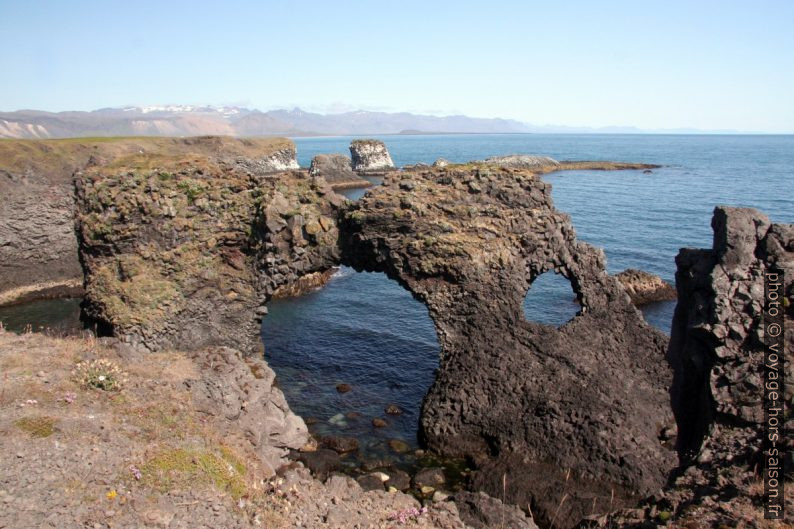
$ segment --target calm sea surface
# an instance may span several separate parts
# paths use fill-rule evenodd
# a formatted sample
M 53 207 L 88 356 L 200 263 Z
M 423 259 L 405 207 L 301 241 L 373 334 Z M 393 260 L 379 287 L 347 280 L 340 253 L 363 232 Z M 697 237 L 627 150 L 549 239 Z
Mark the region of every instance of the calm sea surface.
M 609 135 L 435 135 L 431 136 L 382 136 L 396 164 L 431 163 L 439 157 L 458 162 L 511 153 L 544 154 L 563 160 L 609 160 L 656 163 L 665 166 L 646 175 L 639 171 L 613 172 L 564 172 L 543 177 L 552 184 L 555 207 L 570 214 L 580 240 L 604 248 L 612 274 L 633 266 L 674 281 L 674 258 L 680 247 L 711 247 L 710 219 L 715 204 L 757 207 L 779 222 L 794 223 L 794 136 Z M 420 403 L 431 383 L 438 359 L 438 343 L 425 307 L 399 286 L 381 274 L 358 273 L 343 267 L 326 287 L 299 299 L 273 302 L 261 328 L 266 358 L 275 371 L 294 411 L 317 422 L 310 427 L 319 434 L 356 435 L 362 444 L 363 457 L 397 457 L 385 446 L 388 439 L 402 439 L 414 448 Z M 564 279 L 547 272 L 533 284 L 525 306 L 528 319 L 558 325 L 573 316 L 577 309 L 570 286 Z M 60 325 L 60 320 L 76 318 L 76 302 L 55 301 L 0 309 L 0 320 L 16 328 Z M 299 162 L 306 167 L 314 154 L 337 152 L 348 154 L 349 137 L 297 139 Z M 647 320 L 668 333 L 674 302 L 652 305 L 643 310 Z M 383 409 L 392 402 L 405 410 L 401 416 L 385 416 Z M 370 424 L 373 417 L 385 417 L 389 426 L 377 429 Z M 336 393 L 337 383 L 349 383 L 354 389 L 346 394 Z M 353 200 L 364 193 L 361 189 L 345 192 Z

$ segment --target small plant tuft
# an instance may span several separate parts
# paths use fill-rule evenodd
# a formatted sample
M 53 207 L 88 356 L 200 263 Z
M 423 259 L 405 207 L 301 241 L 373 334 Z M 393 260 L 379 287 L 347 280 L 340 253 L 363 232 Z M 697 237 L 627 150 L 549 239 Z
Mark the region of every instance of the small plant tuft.
M 119 391 L 126 382 L 126 375 L 116 364 L 106 359 L 97 359 L 99 360 L 86 361 L 80 362 L 73 370 L 71 374 L 74 381 L 79 385 L 85 389 L 99 389 L 105 391 Z
M 33 417 L 24 417 L 14 422 L 15 426 L 28 433 L 33 437 L 44 438 L 51 436 L 56 430 L 56 419 L 48 416 L 35 416 Z

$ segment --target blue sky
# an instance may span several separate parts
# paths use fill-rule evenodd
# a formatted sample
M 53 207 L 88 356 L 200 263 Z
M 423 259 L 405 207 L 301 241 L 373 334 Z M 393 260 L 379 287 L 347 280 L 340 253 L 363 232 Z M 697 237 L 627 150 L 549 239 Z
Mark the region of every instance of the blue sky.
M 533 123 L 599 127 L 632 125 L 649 129 L 684 127 L 794 133 L 794 1 L 764 1 L 491 1 L 487 2 L 443 1 L 356 2 L 352 1 L 119 1 L 0 1 L 0 73 L 0 109 L 86 110 L 132 104 L 231 104 L 266 109 L 298 106 L 321 113 L 360 109 L 512 118 Z

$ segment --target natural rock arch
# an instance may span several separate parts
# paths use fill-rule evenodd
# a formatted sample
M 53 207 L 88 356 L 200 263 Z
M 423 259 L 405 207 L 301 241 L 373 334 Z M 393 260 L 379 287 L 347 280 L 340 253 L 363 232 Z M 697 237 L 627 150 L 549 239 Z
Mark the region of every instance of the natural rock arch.
M 608 508 L 613 492 L 616 502 L 631 501 L 660 487 L 674 463 L 674 454 L 660 446 L 658 434 L 671 420 L 666 391 L 670 375 L 664 360 L 665 336 L 646 325 L 619 283 L 606 273 L 604 252 L 576 240 L 569 217 L 553 209 L 549 185 L 530 173 L 487 167 L 454 167 L 406 172 L 388 177 L 340 216 L 341 260 L 359 270 L 382 271 L 399 282 L 427 305 L 441 344 L 439 373 L 423 404 L 421 432 L 429 448 L 447 455 L 472 457 L 484 470 L 473 478 L 475 485 L 501 497 L 503 474 L 513 484 L 506 492 L 508 501 L 549 514 L 568 496 L 557 521 L 574 523 L 594 507 Z M 582 307 L 580 316 L 560 330 L 524 321 L 522 304 L 524 295 L 534 279 L 551 269 L 569 278 Z M 575 476 L 565 485 L 568 470 Z

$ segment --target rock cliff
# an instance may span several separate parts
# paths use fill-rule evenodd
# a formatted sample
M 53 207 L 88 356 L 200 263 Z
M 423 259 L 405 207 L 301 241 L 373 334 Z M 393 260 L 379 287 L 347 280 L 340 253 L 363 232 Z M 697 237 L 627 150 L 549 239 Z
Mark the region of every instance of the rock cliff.
M 672 523 L 680 527 L 722 527 L 743 524 L 748 527 L 775 527 L 774 523 L 763 519 L 764 486 L 761 480 L 765 442 L 763 399 L 765 363 L 763 323 L 765 273 L 779 273 L 779 297 L 785 327 L 784 348 L 790 352 L 794 346 L 794 312 L 791 301 L 794 296 L 794 225 L 773 224 L 765 215 L 753 209 L 717 207 L 713 217 L 714 240 L 712 249 L 682 249 L 676 259 L 678 302 L 674 317 L 668 355 L 674 371 L 671 399 L 679 431 L 677 445 L 681 465 L 672 475 L 668 487 L 641 508 L 593 518 L 583 523 L 581 527 L 650 527 Z M 787 381 L 781 391 L 787 410 L 793 405 L 792 364 L 781 359 L 777 365 L 769 368 Z M 789 454 L 785 464 L 789 473 L 787 488 L 791 487 L 794 442 L 783 434 L 779 443 Z M 790 433 L 794 422 L 789 416 L 779 422 Z M 785 509 L 790 514 L 794 509 L 794 502 L 789 492 Z
M 395 168 L 394 164 L 390 155 L 383 142 L 378 140 L 370 139 L 362 139 L 351 142 L 350 149 L 352 161 L 352 166 L 354 171 L 363 173 L 372 172 L 379 172 L 391 170 Z
M 85 316 L 104 333 L 111 334 L 128 343 L 156 350 L 167 348 L 194 349 L 208 345 L 231 345 L 248 352 L 259 348 L 256 308 L 277 290 L 310 273 L 325 271 L 338 261 L 336 210 L 345 200 L 334 193 L 325 181 L 299 172 L 255 174 L 241 168 L 237 161 L 225 162 L 210 158 L 193 157 L 186 161 L 162 160 L 153 168 L 149 156 L 124 159 L 122 168 L 98 167 L 77 174 L 77 228 L 82 262 L 86 272 Z
M 0 232 L 0 304 L 37 297 L 81 292 L 82 276 L 74 231 L 74 204 L 72 179 L 74 172 L 92 166 L 111 165 L 121 158 L 135 154 L 146 154 L 154 159 L 165 156 L 173 157 L 210 156 L 243 166 L 253 173 L 269 172 L 297 167 L 294 143 L 285 139 L 238 139 L 214 137 L 194 138 L 118 138 L 47 140 L 6 140 L 0 143 Z
M 447 455 L 472 457 L 481 469 L 474 478 L 475 487 L 514 504 L 528 506 L 541 521 L 570 525 L 593 510 L 606 510 L 610 504 L 629 503 L 660 488 L 674 463 L 674 453 L 660 444 L 660 433 L 672 423 L 667 394 L 671 376 L 664 357 L 666 337 L 645 323 L 618 281 L 606 273 L 603 252 L 577 240 L 568 216 L 553 209 L 549 185 L 528 170 L 468 165 L 409 171 L 387 176 L 382 184 L 344 211 L 340 223 L 343 262 L 360 270 L 385 272 L 427 305 L 441 344 L 439 371 L 422 407 L 421 428 L 423 439 L 431 449 Z M 534 279 L 549 269 L 568 277 L 582 307 L 581 314 L 559 329 L 524 320 L 522 302 Z

